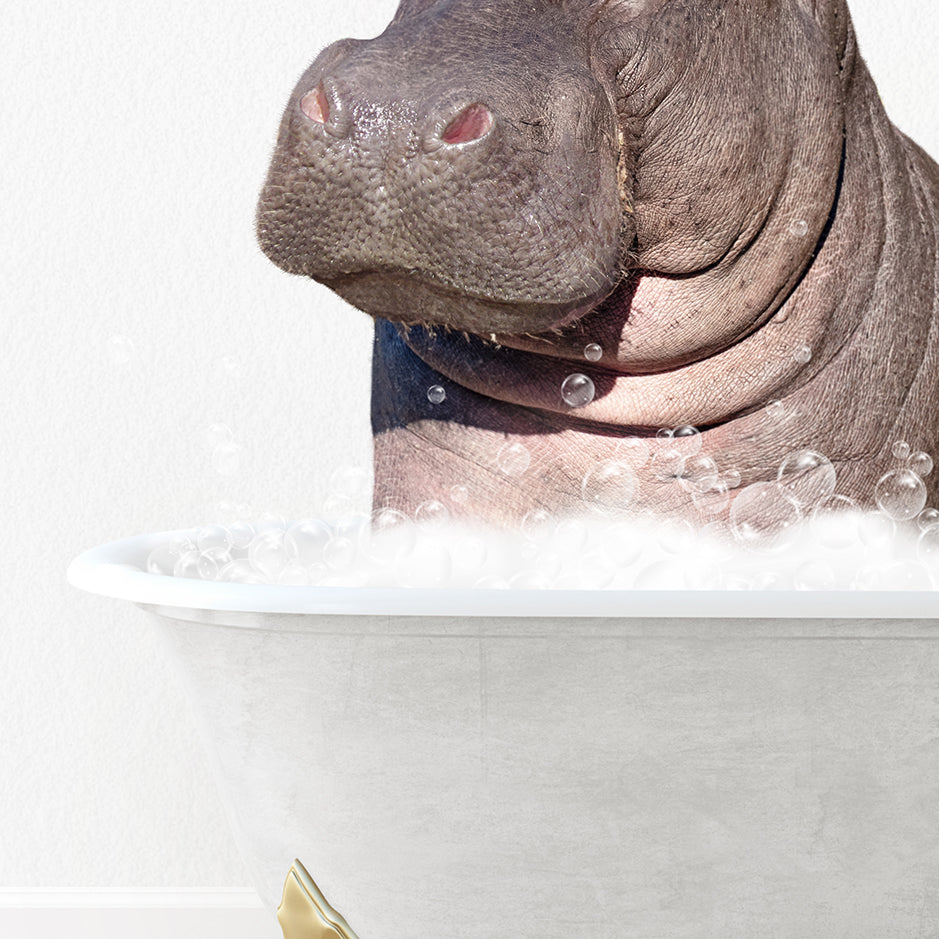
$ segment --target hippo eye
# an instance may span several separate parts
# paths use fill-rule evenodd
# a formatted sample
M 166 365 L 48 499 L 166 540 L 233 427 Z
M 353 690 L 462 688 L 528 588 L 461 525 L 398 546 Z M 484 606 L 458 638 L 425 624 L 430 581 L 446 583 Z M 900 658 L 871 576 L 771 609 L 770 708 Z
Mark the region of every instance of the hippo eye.
M 466 107 L 448 123 L 441 136 L 442 141 L 446 144 L 460 144 L 476 140 L 484 136 L 491 128 L 493 121 L 492 114 L 486 106 L 480 103 L 475 103 Z

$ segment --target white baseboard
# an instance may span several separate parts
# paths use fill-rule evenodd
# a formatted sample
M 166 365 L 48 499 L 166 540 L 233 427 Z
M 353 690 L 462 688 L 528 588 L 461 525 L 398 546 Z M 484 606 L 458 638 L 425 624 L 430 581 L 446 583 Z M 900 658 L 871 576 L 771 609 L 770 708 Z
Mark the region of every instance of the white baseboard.
M 252 891 L 159 891 L 155 890 L 111 891 L 59 891 L 29 890 L 14 892 L 0 892 L 0 935 L 5 939 L 108 939 L 283 939 L 275 914 L 263 906 Z

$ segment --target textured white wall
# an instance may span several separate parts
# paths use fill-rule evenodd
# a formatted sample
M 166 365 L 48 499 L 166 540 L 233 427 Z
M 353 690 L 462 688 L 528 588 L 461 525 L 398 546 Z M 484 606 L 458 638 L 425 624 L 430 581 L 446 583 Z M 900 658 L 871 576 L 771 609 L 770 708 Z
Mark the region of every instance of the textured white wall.
M 0 535 L 0 887 L 240 887 L 248 883 L 222 816 L 177 683 L 143 617 L 127 606 L 77 593 L 63 582 L 67 561 L 85 547 L 128 534 L 197 524 L 213 516 L 212 504 L 226 499 L 295 517 L 315 508 L 317 490 L 335 468 L 368 460 L 369 322 L 322 290 L 280 273 L 262 257 L 253 240 L 253 212 L 283 104 L 295 80 L 319 48 L 341 35 L 374 36 L 389 18 L 395 0 L 248 3 L 241 0 L 141 3 L 17 1 L 5 8 L 0 48 L 0 243 L 0 357 L 0 488 L 4 509 Z M 939 32 L 930 0 L 908 0 L 900 5 L 853 0 L 861 46 L 896 124 L 939 156 L 935 47 Z M 211 465 L 204 428 L 217 421 L 228 423 L 245 450 L 240 472 L 222 478 Z M 135 347 L 128 363 L 115 362 L 110 337 L 128 337 Z

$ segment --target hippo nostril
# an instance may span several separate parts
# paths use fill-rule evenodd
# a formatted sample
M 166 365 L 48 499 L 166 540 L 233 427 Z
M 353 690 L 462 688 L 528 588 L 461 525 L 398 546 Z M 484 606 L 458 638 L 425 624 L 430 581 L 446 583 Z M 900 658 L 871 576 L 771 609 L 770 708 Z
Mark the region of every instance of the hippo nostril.
M 451 145 L 466 143 L 482 138 L 488 133 L 493 123 L 493 117 L 486 105 L 476 102 L 462 109 L 446 126 L 441 135 L 443 143 Z
M 300 108 L 309 119 L 320 124 L 326 124 L 330 116 L 329 102 L 322 81 L 317 87 L 305 94 L 300 100 Z

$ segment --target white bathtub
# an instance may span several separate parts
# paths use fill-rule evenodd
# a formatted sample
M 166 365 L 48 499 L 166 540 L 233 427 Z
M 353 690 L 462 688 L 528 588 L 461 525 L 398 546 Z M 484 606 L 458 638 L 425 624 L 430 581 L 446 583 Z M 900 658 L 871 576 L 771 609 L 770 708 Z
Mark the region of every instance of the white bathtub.
M 688 937 L 906 939 L 939 935 L 939 600 L 934 593 L 460 591 L 273 587 L 176 579 L 141 572 L 148 552 L 162 535 L 127 539 L 88 552 L 74 562 L 68 576 L 78 588 L 133 601 L 157 619 L 186 679 L 241 849 L 262 899 L 275 907 L 293 858 L 299 858 L 360 939 L 660 939 Z

